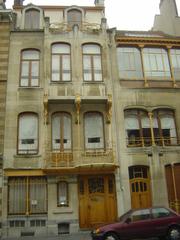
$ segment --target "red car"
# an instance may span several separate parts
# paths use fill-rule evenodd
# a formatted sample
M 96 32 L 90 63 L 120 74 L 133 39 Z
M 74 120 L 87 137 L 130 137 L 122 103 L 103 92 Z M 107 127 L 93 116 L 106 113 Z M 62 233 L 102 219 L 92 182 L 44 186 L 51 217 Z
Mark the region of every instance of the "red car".
M 140 209 L 131 210 L 126 213 L 120 217 L 119 221 L 114 223 L 105 225 L 98 228 L 92 231 L 91 235 L 93 240 L 125 240 L 132 239 L 157 237 L 162 240 L 180 240 L 180 215 L 170 209 L 163 207 L 154 207 L 150 208 Z

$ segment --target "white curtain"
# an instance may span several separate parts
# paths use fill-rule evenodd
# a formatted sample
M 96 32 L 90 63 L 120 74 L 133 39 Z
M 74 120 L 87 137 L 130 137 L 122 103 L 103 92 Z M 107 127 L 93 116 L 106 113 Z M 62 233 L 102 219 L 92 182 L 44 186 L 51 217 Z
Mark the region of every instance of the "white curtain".
M 136 116 L 129 116 L 125 118 L 125 126 L 126 130 L 132 130 L 139 129 L 139 124 L 138 120 Z
M 168 115 L 170 116 L 165 116 L 161 117 L 161 125 L 162 129 L 170 129 L 170 136 L 172 137 L 176 137 L 176 131 L 175 124 L 173 116 Z

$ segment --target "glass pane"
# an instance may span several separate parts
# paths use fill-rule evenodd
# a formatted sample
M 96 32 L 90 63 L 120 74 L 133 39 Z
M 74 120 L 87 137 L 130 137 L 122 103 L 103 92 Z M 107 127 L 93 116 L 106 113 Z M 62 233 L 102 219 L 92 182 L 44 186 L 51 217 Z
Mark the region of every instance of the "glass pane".
M 90 56 L 84 56 L 83 59 L 83 65 L 84 77 L 84 81 L 92 81 L 92 73 L 91 60 Z
M 81 24 L 82 19 L 82 15 L 80 11 L 75 9 L 68 11 L 67 16 L 67 20 L 70 25 L 79 24 Z
M 22 59 L 25 60 L 39 60 L 39 51 L 35 50 L 24 50 L 22 53 Z
M 26 212 L 26 179 L 24 178 L 10 178 L 8 183 L 9 189 L 8 200 L 9 204 L 8 206 L 9 214 L 25 214 Z
M 104 141 L 103 124 L 103 120 L 101 115 L 99 114 L 93 113 L 89 113 L 85 115 L 85 138 L 86 148 L 93 149 L 104 148 Z
M 69 116 L 64 116 L 64 122 L 63 120 L 64 124 L 64 141 L 65 139 L 64 144 L 64 148 L 66 149 L 70 149 L 71 147 L 71 120 Z
M 68 205 L 68 186 L 66 182 L 59 182 L 58 185 L 58 205 L 64 206 L 62 205 Z
M 55 53 L 64 54 L 62 53 L 66 54 L 70 54 L 70 46 L 68 44 L 60 43 L 56 43 L 58 44 L 53 44 L 52 47 L 52 53 Z
M 174 74 L 174 76 L 176 80 L 180 80 L 180 49 L 171 49 L 171 55 L 172 63 L 172 67 Z
M 104 193 L 104 179 L 100 177 L 96 178 L 92 178 L 88 179 L 88 187 L 90 195 L 92 193 Z
M 52 58 L 52 81 L 59 81 L 60 79 L 60 59 L 58 55 L 53 55 Z
M 97 81 L 102 81 L 102 76 L 101 61 L 101 57 L 99 56 L 94 56 L 93 59 L 94 74 L 94 80 Z
M 34 9 L 29 9 L 31 10 L 27 10 L 25 13 L 25 28 L 28 29 L 38 29 L 40 25 L 40 12 L 38 10 Z
M 47 211 L 47 194 L 46 179 L 43 177 L 33 177 L 35 178 L 30 178 L 30 186 L 29 193 L 30 197 L 29 201 L 30 205 L 30 212 L 33 213 L 46 213 Z
M 52 146 L 54 150 L 60 149 L 60 115 L 56 114 L 58 115 L 54 115 L 52 121 Z
M 93 44 L 85 44 L 87 45 L 83 45 L 83 54 L 101 54 L 101 50 L 99 45 Z
M 35 62 L 33 61 L 31 65 L 31 86 L 38 86 L 39 84 L 38 80 L 39 78 L 39 62 Z
M 71 73 L 70 64 L 70 56 L 64 55 L 62 58 L 62 66 L 63 70 L 62 68 L 63 75 L 63 79 L 61 80 L 65 81 L 69 81 L 71 80 L 71 76 L 70 71 Z
M 21 86 L 28 86 L 29 82 L 29 61 L 24 61 L 22 62 L 21 75 Z

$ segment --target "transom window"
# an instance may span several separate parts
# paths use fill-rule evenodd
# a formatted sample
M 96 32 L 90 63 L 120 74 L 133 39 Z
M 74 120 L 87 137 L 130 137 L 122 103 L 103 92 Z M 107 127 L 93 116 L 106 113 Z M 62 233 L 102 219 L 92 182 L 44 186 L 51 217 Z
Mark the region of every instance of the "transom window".
M 38 150 L 38 118 L 37 114 L 33 113 L 23 113 L 19 115 L 18 138 L 18 154 L 37 154 Z
M 172 110 L 166 109 L 158 109 L 154 111 L 153 110 L 152 121 L 152 127 L 150 123 L 150 118 L 147 112 L 139 109 L 132 109 L 130 110 L 125 110 L 125 125 L 127 137 L 127 145 L 130 146 L 148 146 L 152 145 L 152 133 L 153 131 L 154 143 L 157 145 L 177 145 L 178 143 L 175 122 L 174 117 L 174 113 Z
M 81 26 L 82 19 L 82 15 L 81 11 L 76 9 L 71 9 L 73 10 L 69 10 L 67 13 L 67 20 L 69 25 L 72 26 L 77 25 Z
M 84 45 L 83 46 L 83 69 L 84 81 L 91 82 L 91 81 L 96 82 L 102 81 L 102 69 L 101 54 L 101 50 L 99 45 L 93 44 L 86 44 Z
M 23 50 L 21 53 L 21 73 L 20 82 L 20 86 L 25 87 L 35 87 L 39 86 L 39 64 L 40 52 L 37 50 L 34 49 L 30 50 Z
M 8 213 L 11 214 L 29 215 L 31 214 L 46 213 L 47 211 L 47 183 L 46 178 L 42 177 L 10 177 L 8 183 Z
M 68 206 L 68 183 L 64 181 L 60 181 L 57 186 L 58 188 L 58 194 L 57 192 L 58 196 L 58 206 Z
M 141 59 L 140 52 L 137 48 L 129 47 L 118 47 L 117 50 L 118 63 L 119 71 L 119 75 L 122 80 L 122 78 L 129 79 L 142 79 L 143 77 Z
M 154 78 L 161 79 L 170 79 L 171 77 L 169 62 L 168 58 L 167 51 L 161 48 L 144 48 L 143 51 L 143 58 L 144 66 L 145 76 L 152 79 Z
M 40 11 L 36 9 L 28 9 L 30 10 L 26 10 L 25 15 L 25 29 L 39 29 L 40 25 Z
M 172 68 L 174 75 L 174 76 L 176 80 L 180 80 L 180 49 L 172 49 L 170 50 L 172 61 Z
M 57 150 L 62 151 L 66 150 L 71 149 L 71 117 L 69 114 L 60 112 L 58 113 L 53 114 L 52 119 L 52 146 L 53 150 Z
M 103 149 L 104 147 L 104 135 L 103 122 L 103 118 L 101 114 L 99 113 L 93 112 L 89 112 L 85 114 L 85 145 L 86 149 Z
M 52 82 L 62 82 L 71 81 L 71 66 L 70 57 L 71 59 L 70 51 L 70 47 L 68 44 L 62 43 L 57 43 L 52 45 L 52 67 L 51 65 L 52 73 Z

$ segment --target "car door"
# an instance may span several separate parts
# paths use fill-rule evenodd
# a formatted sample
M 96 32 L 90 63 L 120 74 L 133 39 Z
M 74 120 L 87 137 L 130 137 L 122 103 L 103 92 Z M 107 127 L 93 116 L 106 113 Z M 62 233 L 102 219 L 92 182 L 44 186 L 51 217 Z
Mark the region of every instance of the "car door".
M 130 214 L 128 219 L 125 222 L 119 232 L 119 234 L 122 239 L 135 238 L 151 237 L 152 235 L 153 228 L 151 225 L 151 217 L 150 210 L 148 209 L 143 209 L 139 210 L 135 210 Z

